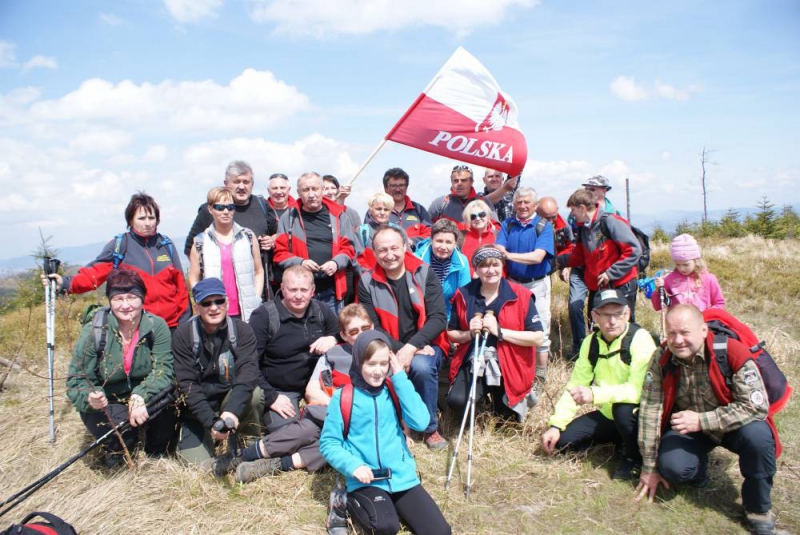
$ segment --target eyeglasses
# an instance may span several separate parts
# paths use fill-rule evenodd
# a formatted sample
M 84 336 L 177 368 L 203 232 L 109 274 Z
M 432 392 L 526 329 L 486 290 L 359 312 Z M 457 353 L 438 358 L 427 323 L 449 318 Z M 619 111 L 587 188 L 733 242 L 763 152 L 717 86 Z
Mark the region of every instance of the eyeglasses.
M 226 304 L 227 298 L 219 298 L 217 299 L 216 299 L 205 301 L 198 303 L 201 307 L 205 308 L 209 308 L 213 305 L 220 307 Z
M 356 336 L 361 332 L 365 332 L 373 329 L 373 325 L 371 324 L 366 324 L 359 328 L 354 328 L 347 331 L 345 333 L 352 337 Z
M 286 175 L 282 173 L 273 173 L 269 178 L 270 180 L 274 178 L 279 178 L 285 180 L 289 180 L 287 176 L 288 175 Z
M 391 183 L 387 185 L 387 189 L 394 190 L 400 190 L 405 189 L 409 186 L 408 185 L 407 183 L 395 184 L 391 184 Z
M 212 206 L 214 210 L 221 212 L 225 210 L 227 210 L 231 212 L 235 211 L 235 204 L 213 204 Z
M 470 167 L 466 165 L 457 165 L 453 167 L 452 171 L 468 171 L 472 174 L 472 171 Z
M 624 316 L 626 312 L 627 311 L 623 310 L 622 311 L 614 313 L 609 313 L 597 312 L 598 316 L 599 316 L 604 319 L 609 319 L 613 318 L 617 320 L 621 320 Z
M 480 218 L 481 219 L 486 218 L 487 214 L 487 212 L 483 211 L 480 212 L 471 214 L 470 217 L 470 221 L 474 221 Z

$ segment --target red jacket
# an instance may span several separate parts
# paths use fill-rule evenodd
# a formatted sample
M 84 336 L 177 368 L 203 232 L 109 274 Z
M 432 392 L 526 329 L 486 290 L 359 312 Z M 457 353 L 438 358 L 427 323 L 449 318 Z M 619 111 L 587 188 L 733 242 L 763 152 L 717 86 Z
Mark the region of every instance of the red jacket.
M 280 221 L 274 248 L 274 261 L 278 263 L 285 269 L 293 265 L 301 264 L 303 260 L 309 258 L 305 230 L 302 218 L 302 202 L 298 202 L 298 208 L 290 208 Z M 345 219 L 344 225 L 341 218 L 348 218 L 344 213 L 344 207 L 323 197 L 322 202 L 329 211 L 333 236 L 331 259 L 335 261 L 339 268 L 334 274 L 335 291 L 337 299 L 342 300 L 347 291 L 347 284 L 345 274 L 345 269 L 351 262 L 355 254 L 349 220 Z
M 608 274 L 611 286 L 617 288 L 637 277 L 637 264 L 641 251 L 638 240 L 625 219 L 613 214 L 608 214 L 597 208 L 594 218 L 590 223 L 580 226 L 575 248 L 568 262 L 568 267 L 584 267 L 584 281 L 588 289 L 594 292 L 598 291 L 597 277 L 604 272 Z M 608 236 L 604 234 L 601 228 L 601 218 L 605 218 Z
M 378 264 L 375 269 L 362 275 L 360 284 L 369 290 L 371 301 L 371 306 L 380 321 L 380 327 L 390 336 L 396 340 L 400 340 L 397 300 L 389 285 L 384 269 Z M 406 251 L 404 262 L 409 290 L 413 290 L 410 294 L 412 305 L 418 316 L 417 321 L 417 329 L 421 329 L 428 321 L 428 315 L 431 311 L 427 310 L 425 301 L 426 283 L 430 267 L 423 261 L 415 256 L 411 252 Z M 446 357 L 449 352 L 449 342 L 447 338 L 445 329 L 430 343 L 440 347 Z M 446 320 L 446 314 L 441 310 L 443 316 Z
M 141 276 L 146 288 L 144 303 L 145 310 L 164 319 L 171 328 L 190 317 L 188 292 L 178 252 L 169 239 L 159 234 L 145 238 L 128 231 L 124 234 L 120 243 L 119 253 L 125 255 L 118 267 L 133 270 Z M 94 290 L 103 284 L 113 269 L 114 255 L 116 248 L 116 238 L 108 242 L 96 259 L 86 266 L 81 268 L 75 276 L 65 277 L 64 288 L 68 293 L 79 294 Z
M 413 201 L 406 195 L 406 204 L 402 211 L 399 212 L 393 209 L 390 215 L 390 222 L 396 223 L 404 229 L 409 239 L 415 244 L 421 240 L 430 237 L 430 228 L 431 222 L 427 210 L 421 205 Z
M 661 425 L 663 433 L 668 429 L 670 417 L 672 413 L 680 377 L 680 367 L 671 364 L 672 353 L 668 349 L 663 352 L 660 362 L 661 367 L 664 371 L 662 380 L 663 404 Z M 731 389 L 726 383 L 726 379 L 720 371 L 713 348 L 714 334 L 709 330 L 706 342 L 706 350 L 710 383 L 717 400 L 723 405 L 729 404 L 733 399 Z M 734 375 L 747 360 L 752 360 L 753 356 L 749 349 L 737 340 L 729 337 L 727 346 L 728 358 L 731 370 Z M 782 449 L 777 429 L 773 420 L 774 411 L 772 405 L 766 421 L 772 432 L 776 446 L 776 458 L 780 456 Z
M 530 391 L 534 380 L 536 347 L 526 347 L 513 344 L 504 340 L 499 342 L 497 348 L 498 359 L 502 372 L 504 389 L 509 401 L 508 405 L 512 407 L 519 403 Z M 531 301 L 531 291 L 522 286 L 504 279 L 500 283 L 498 296 L 503 302 L 498 319 L 498 326 L 519 331 L 525 330 L 525 320 L 528 315 Z M 454 296 L 451 314 L 458 318 L 460 330 L 469 331 L 469 320 L 478 310 L 474 310 L 475 302 L 480 294 L 481 283 L 478 278 L 458 290 Z M 471 344 L 467 343 L 458 346 L 450 366 L 449 379 L 452 385 Z

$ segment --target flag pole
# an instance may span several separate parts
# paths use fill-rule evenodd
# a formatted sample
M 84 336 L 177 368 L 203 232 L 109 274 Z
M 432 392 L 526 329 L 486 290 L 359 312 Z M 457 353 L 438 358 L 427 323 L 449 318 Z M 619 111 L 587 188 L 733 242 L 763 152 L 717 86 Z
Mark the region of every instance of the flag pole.
M 385 137 L 377 146 L 372 152 L 364 163 L 360 167 L 354 175 L 352 179 L 348 182 L 348 186 L 352 186 L 361 173 L 386 143 L 387 139 Z

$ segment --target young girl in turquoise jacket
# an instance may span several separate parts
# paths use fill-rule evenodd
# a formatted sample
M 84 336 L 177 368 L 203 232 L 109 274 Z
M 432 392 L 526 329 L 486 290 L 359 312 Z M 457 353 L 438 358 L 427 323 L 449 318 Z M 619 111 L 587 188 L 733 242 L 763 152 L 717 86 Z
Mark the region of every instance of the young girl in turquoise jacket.
M 342 521 L 345 510 L 367 533 L 392 534 L 399 532 L 401 519 L 413 532 L 436 535 L 452 533 L 437 505 L 422 486 L 417 474 L 416 463 L 408 448 L 395 405 L 386 382 L 391 367 L 392 385 L 398 399 L 403 421 L 413 430 L 422 431 L 429 425 L 430 414 L 390 347 L 389 339 L 380 330 L 362 332 L 353 346 L 353 361 L 350 372 L 352 384 L 352 407 L 341 407 L 342 388 L 332 396 L 320 441 L 320 450 L 327 462 L 346 477 L 346 505 L 337 499 L 327 526 L 332 533 L 336 521 Z M 350 413 L 350 426 L 345 437 L 343 410 Z

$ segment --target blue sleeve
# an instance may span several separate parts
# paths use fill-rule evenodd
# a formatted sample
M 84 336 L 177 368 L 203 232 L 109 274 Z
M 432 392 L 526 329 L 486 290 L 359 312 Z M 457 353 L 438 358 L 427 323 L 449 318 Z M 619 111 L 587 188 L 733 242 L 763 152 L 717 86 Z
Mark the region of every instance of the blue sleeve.
M 334 393 L 329 405 L 320 438 L 320 452 L 325 459 L 333 468 L 346 477 L 350 477 L 356 469 L 366 463 L 351 453 L 344 447 L 345 441 L 343 436 L 344 424 L 340 408 L 341 388 Z
M 421 432 L 425 430 L 430 423 L 430 415 L 426 406 L 419 395 L 405 372 L 402 371 L 392 376 L 392 382 L 400 402 L 404 422 L 413 430 Z
M 536 332 L 543 331 L 543 326 L 540 319 L 535 303 L 535 297 L 531 293 L 531 301 L 529 307 L 528 313 L 525 319 L 525 331 Z
M 497 234 L 495 240 L 496 244 L 507 248 L 508 244 L 508 223 L 511 219 L 506 219 L 501 225 L 500 229 Z

